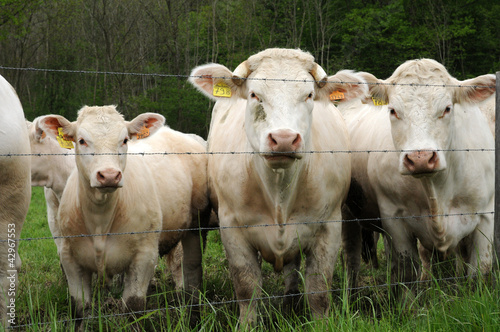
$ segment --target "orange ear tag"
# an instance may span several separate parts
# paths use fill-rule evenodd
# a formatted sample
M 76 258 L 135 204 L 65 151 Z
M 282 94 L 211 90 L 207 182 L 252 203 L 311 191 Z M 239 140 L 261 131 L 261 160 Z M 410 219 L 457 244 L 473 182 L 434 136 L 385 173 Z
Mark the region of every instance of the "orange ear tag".
M 59 144 L 62 148 L 71 149 L 75 148 L 74 147 L 72 140 L 69 136 L 63 133 L 62 128 L 63 127 L 59 127 L 58 130 L 58 136 L 56 137 Z
M 378 98 L 372 97 L 373 104 L 376 106 L 380 106 L 387 105 L 388 103 L 384 101 L 383 100 Z
M 143 139 L 149 136 L 150 134 L 149 128 L 146 127 L 146 125 L 143 125 L 137 134 L 137 139 Z
M 330 95 L 329 97 L 331 101 L 336 101 L 340 100 L 345 99 L 345 96 L 343 92 L 339 91 L 333 91 Z
M 231 89 L 227 84 L 223 82 L 219 82 L 213 86 L 213 96 L 220 97 L 224 97 L 229 98 L 232 96 Z

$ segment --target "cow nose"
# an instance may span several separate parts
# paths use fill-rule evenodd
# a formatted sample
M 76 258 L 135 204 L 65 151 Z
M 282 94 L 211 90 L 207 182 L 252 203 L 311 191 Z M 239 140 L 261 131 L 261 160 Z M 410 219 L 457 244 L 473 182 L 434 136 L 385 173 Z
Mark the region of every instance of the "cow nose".
M 290 130 L 283 129 L 272 132 L 268 135 L 268 143 L 272 151 L 284 152 L 288 152 L 297 151 L 301 144 L 301 136 L 297 133 Z
M 422 173 L 428 173 L 432 172 L 437 168 L 439 161 L 438 155 L 436 151 L 430 150 L 419 150 L 406 154 L 404 158 L 404 165 L 408 170 L 411 173 L 417 174 Z
M 122 178 L 122 172 L 118 170 L 110 168 L 109 168 L 97 172 L 97 181 L 104 187 L 117 187 L 119 184 Z

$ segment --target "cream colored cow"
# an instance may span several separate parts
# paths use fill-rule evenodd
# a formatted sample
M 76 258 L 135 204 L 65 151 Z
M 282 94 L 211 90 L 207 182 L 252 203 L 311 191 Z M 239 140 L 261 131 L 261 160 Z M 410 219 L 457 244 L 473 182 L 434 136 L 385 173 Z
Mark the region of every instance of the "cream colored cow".
M 17 287 L 17 271 L 20 267 L 21 262 L 19 258 L 17 241 L 20 237 L 23 223 L 26 217 L 31 197 L 30 172 L 30 164 L 29 159 L 30 147 L 24 117 L 23 109 L 15 90 L 1 75 L 0 78 L 0 229 L 0 320 L 4 327 L 16 323 L 16 301 L 15 296 L 20 293 Z
M 466 273 L 490 272 L 492 258 L 494 183 L 494 140 L 487 120 L 476 104 L 494 94 L 495 75 L 485 75 L 464 81 L 459 81 L 449 75 L 444 66 L 429 58 L 405 62 L 386 80 L 380 80 L 367 73 L 360 73 L 369 82 L 371 94 L 389 104 L 379 107 L 365 105 L 343 113 L 350 133 L 352 149 L 360 151 L 380 151 L 369 153 L 363 152 L 353 153 L 353 177 L 362 189 L 363 197 L 362 218 L 382 218 L 382 226 L 392 250 L 392 276 L 394 281 L 410 281 L 416 278 L 418 271 L 417 239 L 420 243 L 425 268 L 429 268 L 428 261 L 432 250 L 444 256 L 457 252 L 467 264 Z
M 336 152 L 349 150 L 348 135 L 341 115 L 328 99 L 331 92 L 342 89 L 347 99 L 367 92 L 366 84 L 358 84 L 362 79 L 345 70 L 329 78 L 310 54 L 298 50 L 282 49 L 269 49 L 250 57 L 232 72 L 220 64 L 208 64 L 195 68 L 191 74 L 190 82 L 209 98 L 217 101 L 213 110 L 208 142 L 210 153 L 208 167 L 209 180 L 217 200 L 222 239 L 226 252 L 238 301 L 261 296 L 262 279 L 258 253 L 278 271 L 285 270 L 285 294 L 298 293 L 298 272 L 301 254 L 306 256 L 305 288 L 313 314 L 318 317 L 326 314 L 329 308 L 328 288 L 331 282 L 336 259 L 341 243 L 341 222 L 317 223 L 321 221 L 341 221 L 341 204 L 347 194 L 350 178 L 350 154 Z M 256 302 L 240 301 L 240 322 L 252 324 L 256 321 Z M 333 153 L 310 153 L 310 151 L 338 151 Z M 339 80 L 353 83 L 340 85 Z
M 48 115 L 40 119 L 40 127 L 52 137 L 56 137 L 61 127 L 66 139 L 75 141 L 75 158 L 77 167 L 69 177 L 62 196 L 55 225 L 60 235 L 67 236 L 78 236 L 61 239 L 60 258 L 67 278 L 70 294 L 76 305 L 76 317 L 82 317 L 84 308 L 90 306 L 92 273 L 96 272 L 101 277 L 110 277 L 119 273 L 125 273 L 123 299 L 125 305 L 131 310 L 144 310 L 147 287 L 153 275 L 158 255 L 158 242 L 162 225 L 162 212 L 155 177 L 141 157 L 127 156 L 128 140 L 145 126 L 152 133 L 162 127 L 164 119 L 161 115 L 149 113 L 140 115 L 130 122 L 126 122 L 113 105 L 102 107 L 85 107 L 79 110 L 77 122 L 70 122 L 60 115 Z M 144 232 L 139 234 L 108 236 L 98 234 Z M 83 234 L 99 236 L 77 237 Z
M 164 173 L 163 169 L 172 167 L 171 160 L 177 161 L 177 166 L 189 170 L 190 179 L 185 181 L 192 184 L 193 199 L 190 200 L 192 204 L 192 223 L 187 226 L 197 228 L 200 217 L 203 225 L 206 220 L 206 215 L 209 208 L 207 201 L 207 189 L 206 168 L 207 156 L 203 154 L 206 150 L 206 143 L 201 137 L 191 134 L 184 134 L 173 130 L 167 127 L 163 127 L 154 134 L 140 140 L 133 138 L 129 143 L 131 151 L 142 152 L 147 151 L 156 153 L 173 152 L 182 153 L 177 156 L 160 156 L 148 155 L 144 158 L 149 166 L 154 164 L 147 161 L 154 161 L 155 168 L 153 174 Z M 49 227 L 53 236 L 60 236 L 54 225 L 63 190 L 70 174 L 76 167 L 74 156 L 74 150 L 61 147 L 57 140 L 44 132 L 39 125 L 40 117 L 33 120 L 33 123 L 27 121 L 32 153 L 32 186 L 43 186 L 47 205 L 47 214 Z M 161 250 L 160 255 L 167 255 L 167 265 L 171 272 L 176 288 L 181 289 L 183 284 L 182 262 L 183 252 L 180 242 L 174 250 L 170 250 L 171 244 Z M 162 237 L 169 242 L 178 242 L 178 237 L 184 233 L 177 234 L 175 238 L 165 232 Z M 166 230 L 174 228 L 186 227 L 186 225 L 174 225 L 171 220 L 164 225 Z M 55 242 L 59 253 L 60 239 L 56 238 Z M 199 153 L 188 155 L 182 155 L 183 152 Z M 171 209 L 170 205 L 166 205 L 167 209 Z

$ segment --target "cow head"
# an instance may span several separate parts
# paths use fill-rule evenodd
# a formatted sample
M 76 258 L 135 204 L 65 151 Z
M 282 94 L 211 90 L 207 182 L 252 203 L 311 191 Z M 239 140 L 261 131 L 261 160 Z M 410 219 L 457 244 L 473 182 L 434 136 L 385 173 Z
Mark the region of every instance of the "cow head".
M 97 188 L 102 192 L 112 192 L 123 185 L 123 172 L 126 166 L 128 143 L 132 135 L 137 135 L 143 128 L 147 128 L 152 133 L 163 126 L 165 120 L 162 115 L 151 113 L 143 113 L 130 122 L 126 122 L 121 114 L 116 110 L 115 106 L 91 107 L 85 106 L 78 113 L 78 118 L 76 122 L 71 122 L 59 115 L 48 115 L 40 118 L 40 127 L 53 137 L 62 136 L 58 128 L 62 128 L 63 139 L 75 142 L 75 158 L 80 178 L 92 188 Z
M 399 66 L 388 80 L 381 80 L 368 73 L 360 73 L 370 85 L 370 91 L 372 95 L 388 103 L 388 107 L 393 141 L 396 149 L 401 151 L 399 159 L 399 170 L 402 175 L 425 176 L 430 176 L 447 168 L 447 152 L 454 137 L 456 128 L 454 121 L 454 109 L 457 104 L 475 103 L 485 99 L 495 92 L 495 75 L 485 75 L 464 81 L 460 81 L 450 76 L 444 66 L 431 59 L 410 60 Z
M 32 186 L 44 186 L 52 189 L 61 194 L 68 176 L 74 166 L 74 159 L 73 152 L 67 149 L 61 148 L 55 139 L 51 138 L 46 132 L 41 129 L 39 123 L 40 117 L 33 119 L 33 122 L 26 121 L 32 154 L 31 159 L 31 179 Z
M 252 56 L 242 63 L 232 72 L 222 65 L 216 64 L 209 64 L 197 67 L 191 73 L 190 82 L 203 93 L 214 100 L 242 98 L 246 100 L 245 131 L 252 149 L 264 158 L 268 166 L 274 169 L 290 167 L 294 162 L 304 157 L 303 152 L 310 149 L 310 136 L 312 120 L 312 112 L 316 102 L 329 102 L 329 94 L 335 90 L 344 91 L 346 100 L 367 94 L 367 88 L 362 79 L 349 71 L 342 71 L 333 76 L 328 77 L 310 54 L 298 50 L 284 49 L 269 49 Z M 214 89 L 220 86 L 228 87 L 226 95 L 219 96 Z

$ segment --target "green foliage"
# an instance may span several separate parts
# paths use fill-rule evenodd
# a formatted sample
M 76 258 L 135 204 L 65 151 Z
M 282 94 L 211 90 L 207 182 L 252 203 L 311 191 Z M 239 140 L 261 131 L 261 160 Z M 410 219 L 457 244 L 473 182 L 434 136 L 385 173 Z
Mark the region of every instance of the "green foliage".
M 500 70 L 500 6 L 497 2 L 484 0 L 282 0 L 189 0 L 185 1 L 125 0 L 62 0 L 38 1 L 0 0 L 0 62 L 2 66 L 43 68 L 60 70 L 56 72 L 20 70 L 4 70 L 0 71 L 15 87 L 21 99 L 28 119 L 54 112 L 75 119 L 77 110 L 84 105 L 116 104 L 127 118 L 146 111 L 160 112 L 167 117 L 167 122 L 172 128 L 206 136 L 210 120 L 211 102 L 189 87 L 186 77 L 194 66 L 209 62 L 218 62 L 232 69 L 251 55 L 268 47 L 300 48 L 312 53 L 329 75 L 341 69 L 351 69 L 370 72 L 381 78 L 388 77 L 399 64 L 410 59 L 427 57 L 436 59 L 445 65 L 453 76 L 463 79 Z M 114 72 L 180 75 L 175 77 L 113 74 Z

